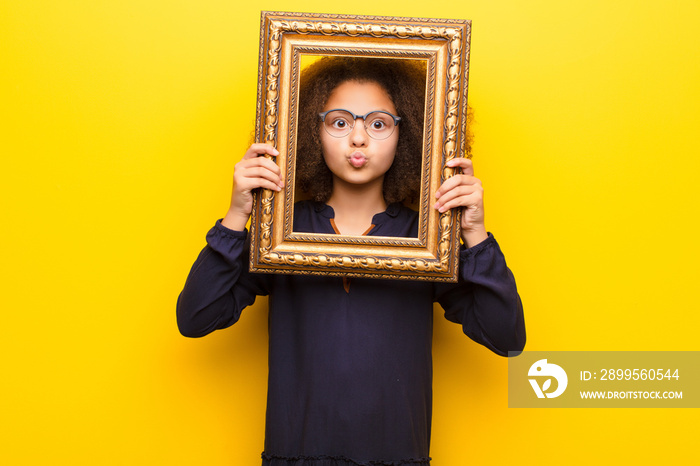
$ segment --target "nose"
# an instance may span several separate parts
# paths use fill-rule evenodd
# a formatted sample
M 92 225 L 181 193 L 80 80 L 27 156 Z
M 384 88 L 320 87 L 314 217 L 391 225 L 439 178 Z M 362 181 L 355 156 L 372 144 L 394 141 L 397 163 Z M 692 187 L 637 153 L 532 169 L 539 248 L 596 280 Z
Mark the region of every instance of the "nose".
M 353 127 L 350 133 L 350 142 L 353 147 L 362 147 L 366 145 L 368 141 L 369 137 L 365 127 L 364 120 L 361 118 L 357 118 Z

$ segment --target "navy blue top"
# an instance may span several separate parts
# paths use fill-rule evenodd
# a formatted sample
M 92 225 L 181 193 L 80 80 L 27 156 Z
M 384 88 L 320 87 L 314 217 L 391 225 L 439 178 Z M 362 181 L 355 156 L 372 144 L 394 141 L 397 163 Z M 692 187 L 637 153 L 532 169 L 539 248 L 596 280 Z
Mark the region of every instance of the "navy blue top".
M 193 266 L 177 304 L 178 327 L 184 336 L 199 337 L 234 324 L 245 307 L 253 303 L 257 295 L 269 295 L 269 372 L 265 446 L 262 465 L 271 466 L 428 465 L 432 401 L 432 332 L 433 302 L 440 303 L 449 321 L 461 324 L 465 334 L 500 355 L 523 349 L 525 341 L 524 315 L 513 277 L 493 236 L 473 247 L 460 250 L 460 281 L 452 284 L 415 281 L 355 278 L 344 285 L 342 277 L 270 274 L 251 274 L 248 270 L 248 233 L 227 229 L 218 222 L 207 234 L 207 244 Z M 395 203 L 375 217 L 369 235 L 405 237 L 417 235 L 416 212 Z M 332 207 L 307 201 L 296 204 L 294 231 L 334 233 Z

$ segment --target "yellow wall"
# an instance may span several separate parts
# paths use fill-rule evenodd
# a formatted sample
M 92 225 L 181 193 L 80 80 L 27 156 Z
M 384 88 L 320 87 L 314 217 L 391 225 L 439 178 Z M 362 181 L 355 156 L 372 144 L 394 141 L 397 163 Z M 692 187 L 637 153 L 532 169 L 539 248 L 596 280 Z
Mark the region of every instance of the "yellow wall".
M 2 337 L 0 341 L 0 464 L 166 464 L 255 465 L 262 449 L 266 375 L 266 321 L 264 301 L 247 311 L 238 326 L 195 341 L 178 336 L 174 318 L 174 302 L 209 227 L 227 209 L 233 166 L 250 140 L 255 111 L 259 10 L 268 9 L 473 19 L 472 67 L 469 98 L 476 111 L 475 165 L 486 189 L 487 223 L 503 247 L 525 302 L 530 350 L 699 350 L 697 301 L 698 131 L 700 100 L 700 3 L 694 0 L 642 1 L 475 0 L 471 1 L 357 0 L 347 3 L 272 0 L 256 5 L 233 1 L 7 0 L 0 7 L 0 151 L 2 155 Z M 652 409 L 508 410 L 505 361 L 473 343 L 437 313 L 435 343 L 435 410 L 432 454 L 435 466 L 474 464 L 690 464 L 696 458 L 697 411 Z

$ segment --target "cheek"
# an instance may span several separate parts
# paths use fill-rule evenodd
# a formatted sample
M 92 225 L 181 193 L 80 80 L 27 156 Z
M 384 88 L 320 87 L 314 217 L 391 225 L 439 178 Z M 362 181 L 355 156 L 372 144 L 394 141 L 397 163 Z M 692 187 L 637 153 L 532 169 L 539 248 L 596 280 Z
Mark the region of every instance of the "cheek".
M 390 155 L 391 163 L 393 163 L 398 145 L 398 136 L 393 138 L 393 134 L 391 139 L 386 141 L 387 142 L 386 151 Z
M 325 159 L 327 154 L 332 151 L 333 144 L 331 143 L 333 142 L 327 135 L 322 132 L 319 136 L 320 136 L 321 149 L 324 159 Z
M 338 164 L 343 154 L 343 150 L 339 146 L 342 139 L 334 138 L 326 134 L 321 134 L 320 140 L 321 144 L 321 151 L 324 162 L 330 168 L 332 168 Z

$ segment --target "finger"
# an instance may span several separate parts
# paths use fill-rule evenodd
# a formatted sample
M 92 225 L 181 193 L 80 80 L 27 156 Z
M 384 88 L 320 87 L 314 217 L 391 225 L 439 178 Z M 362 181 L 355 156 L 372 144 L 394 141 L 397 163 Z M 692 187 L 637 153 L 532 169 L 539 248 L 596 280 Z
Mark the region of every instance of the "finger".
M 274 160 L 269 159 L 265 157 L 253 157 L 255 158 L 244 159 L 237 163 L 234 168 L 240 170 L 247 170 L 253 168 L 260 167 L 268 170 L 272 172 L 277 174 L 281 173 L 280 168 Z
M 251 191 L 255 189 L 260 188 L 267 189 L 280 192 L 282 188 L 277 182 L 263 178 L 250 178 L 248 180 L 250 184 L 246 186 L 246 191 Z
M 481 181 L 477 178 L 473 176 L 467 175 L 456 175 L 446 179 L 437 191 L 436 190 L 435 198 L 438 199 L 444 195 L 448 191 L 453 189 L 458 186 L 463 185 L 480 185 Z
M 248 159 L 260 156 L 266 154 L 273 156 L 279 155 L 279 153 L 272 145 L 265 143 L 253 143 L 248 149 L 244 155 L 242 159 Z
M 279 181 L 280 179 L 279 173 L 271 170 L 267 167 L 261 166 L 255 166 L 249 167 L 241 171 L 241 175 L 246 178 L 262 178 L 267 179 L 273 181 Z
M 253 189 L 257 187 L 261 187 L 271 183 L 280 188 L 284 187 L 284 183 L 279 174 L 272 171 L 265 167 L 257 166 L 249 167 L 236 173 L 236 181 L 244 189 Z
M 435 204 L 435 208 L 442 212 L 450 208 L 458 206 L 467 206 L 471 200 L 470 196 L 477 195 L 477 198 L 483 198 L 483 189 L 478 185 L 470 185 L 466 186 L 459 186 L 445 193 Z
M 280 183 L 275 180 L 264 177 L 254 176 L 244 177 L 235 179 L 235 184 L 234 191 L 242 193 L 248 193 L 258 188 L 262 188 L 279 191 L 283 188 Z
M 477 190 L 469 194 L 457 196 L 442 204 L 438 207 L 438 211 L 442 213 L 450 209 L 459 207 L 468 208 L 480 208 L 483 204 L 483 196 L 481 192 Z
M 471 176 L 475 175 L 474 174 L 473 163 L 470 159 L 462 157 L 455 157 L 447 162 L 446 166 L 454 168 L 461 168 L 463 174 Z
M 262 177 L 270 180 L 282 187 L 284 187 L 284 181 L 281 176 L 281 168 L 273 161 L 264 157 L 257 157 L 250 159 L 245 159 L 236 164 L 234 171 L 234 179 L 240 182 L 242 177 L 249 178 Z

